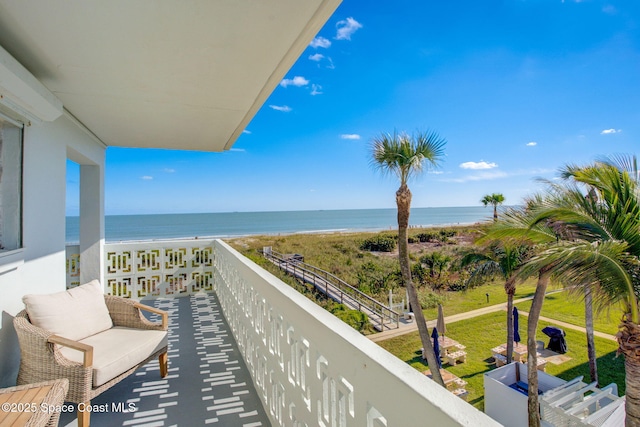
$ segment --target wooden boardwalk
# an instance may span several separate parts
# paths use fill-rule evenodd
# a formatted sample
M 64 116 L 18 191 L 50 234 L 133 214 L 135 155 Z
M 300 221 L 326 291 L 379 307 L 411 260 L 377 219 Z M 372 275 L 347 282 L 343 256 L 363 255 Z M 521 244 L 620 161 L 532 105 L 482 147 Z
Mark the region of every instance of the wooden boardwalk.
M 357 310 L 367 315 L 369 320 L 377 331 L 382 331 L 399 328 L 400 324 L 400 315 L 392 309 L 367 295 L 328 272 L 303 262 L 299 256 L 283 255 L 271 250 L 263 251 L 264 256 L 282 270 L 306 283 L 312 284 L 319 291 L 336 302 L 343 304 L 350 309 Z

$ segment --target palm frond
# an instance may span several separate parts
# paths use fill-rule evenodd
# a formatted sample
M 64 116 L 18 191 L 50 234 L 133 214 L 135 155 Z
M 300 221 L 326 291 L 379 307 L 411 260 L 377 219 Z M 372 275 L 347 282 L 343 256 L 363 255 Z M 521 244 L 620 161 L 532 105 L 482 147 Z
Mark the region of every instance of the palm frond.
M 413 135 L 408 135 L 407 133 L 394 131 L 394 134 L 383 133 L 372 140 L 371 149 L 372 154 L 370 161 L 371 165 L 382 172 L 394 174 L 400 179 L 401 185 L 406 184 L 412 176 L 420 174 L 427 168 L 437 166 L 444 155 L 444 147 L 447 141 L 432 130 L 424 133 L 418 132 Z

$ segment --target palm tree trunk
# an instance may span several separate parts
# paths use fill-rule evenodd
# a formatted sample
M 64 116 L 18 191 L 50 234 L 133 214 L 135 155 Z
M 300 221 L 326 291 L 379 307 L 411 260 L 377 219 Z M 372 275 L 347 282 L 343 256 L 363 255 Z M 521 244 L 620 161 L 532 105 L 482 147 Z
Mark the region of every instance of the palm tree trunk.
M 514 281 L 511 277 L 505 285 L 505 289 L 507 294 L 507 345 L 506 352 L 507 364 L 511 363 L 513 354 L 514 340 L 514 330 L 513 307 L 513 303 L 515 290 Z
M 493 217 L 494 221 L 497 221 L 498 219 L 497 204 L 494 204 L 493 207 Z
M 529 427 L 540 427 L 541 422 L 539 410 L 538 391 L 537 349 L 536 335 L 540 316 L 545 296 L 551 273 L 551 268 L 539 270 L 538 282 L 529 314 L 527 328 L 527 346 L 528 354 L 527 358 L 528 378 L 528 423 Z
M 585 284 L 585 320 L 589 366 L 591 379 L 591 382 L 597 382 L 599 387 L 597 367 L 597 359 L 594 336 L 593 313 L 593 301 L 591 284 Z
M 417 294 L 416 290 L 412 283 L 408 247 L 407 231 L 409 223 L 410 208 L 412 196 L 407 184 L 402 184 L 396 193 L 396 199 L 397 205 L 399 262 L 402 276 L 409 297 L 409 301 L 418 329 L 423 349 L 423 353 L 426 358 L 434 380 L 439 384 L 444 387 L 444 382 L 441 375 L 436 357 L 434 350 L 421 306 Z
M 626 405 L 626 412 L 625 427 L 640 427 L 640 326 L 626 319 L 617 335 L 619 346 L 618 353 L 624 354 L 625 358 Z

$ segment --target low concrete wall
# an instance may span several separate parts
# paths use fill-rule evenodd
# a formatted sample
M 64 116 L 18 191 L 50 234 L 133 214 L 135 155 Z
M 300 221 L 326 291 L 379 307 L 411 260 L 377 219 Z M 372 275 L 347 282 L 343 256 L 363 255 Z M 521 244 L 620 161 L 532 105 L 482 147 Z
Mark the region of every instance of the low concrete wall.
M 214 241 L 215 288 L 228 321 L 253 377 L 254 383 L 274 425 L 315 426 L 407 426 L 411 425 L 464 426 L 498 426 L 497 422 L 430 380 L 285 284 L 238 253 L 222 241 Z

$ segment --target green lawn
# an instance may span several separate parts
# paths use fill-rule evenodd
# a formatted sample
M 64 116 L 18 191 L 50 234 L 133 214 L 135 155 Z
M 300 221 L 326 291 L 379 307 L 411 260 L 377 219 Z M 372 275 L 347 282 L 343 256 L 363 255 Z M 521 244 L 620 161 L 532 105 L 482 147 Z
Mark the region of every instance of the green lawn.
M 572 295 L 566 292 L 550 294 L 546 296 L 542 311 L 541 316 L 554 319 L 575 325 L 585 327 L 585 314 L 584 301 L 578 296 Z M 609 311 L 594 313 L 594 329 L 601 332 L 615 335 L 618 331 L 622 310 L 616 307 L 612 307 Z M 527 301 L 516 305 L 519 310 L 529 311 L 531 302 Z
M 507 297 L 504 288 L 504 284 L 499 282 L 493 282 L 478 287 L 458 292 L 446 292 L 447 296 L 446 300 L 443 304 L 444 315 L 447 316 L 470 311 L 497 304 L 506 303 Z M 535 291 L 535 281 L 529 281 L 524 284 L 518 286 L 516 290 L 515 299 L 532 296 Z M 437 318 L 437 308 L 423 310 L 428 321 Z M 489 295 L 489 301 L 487 304 L 487 292 Z
M 446 369 L 468 382 L 469 402 L 482 411 L 484 407 L 483 373 L 493 369 L 491 353 L 490 349 L 506 341 L 506 321 L 504 312 L 498 312 L 447 325 L 447 335 L 466 346 L 467 362 L 453 367 L 443 365 Z M 572 379 L 579 375 L 585 375 L 586 382 L 589 378 L 585 337 L 583 333 L 565 329 L 570 360 L 560 365 L 547 364 L 547 372 L 567 380 Z M 596 348 L 598 356 L 600 381 L 603 386 L 615 381 L 618 385 L 620 394 L 624 394 L 624 362 L 622 357 L 614 358 L 617 346 L 615 342 L 596 337 Z M 417 332 L 404 335 L 378 343 L 383 347 L 421 372 L 428 368 L 422 361 L 418 351 L 422 346 Z M 539 332 L 538 339 L 548 342 L 547 336 Z M 540 322 L 540 330 L 549 324 L 545 322 Z

